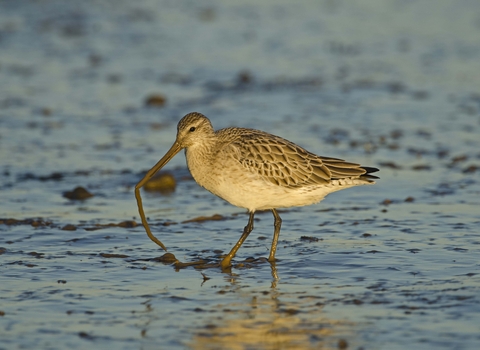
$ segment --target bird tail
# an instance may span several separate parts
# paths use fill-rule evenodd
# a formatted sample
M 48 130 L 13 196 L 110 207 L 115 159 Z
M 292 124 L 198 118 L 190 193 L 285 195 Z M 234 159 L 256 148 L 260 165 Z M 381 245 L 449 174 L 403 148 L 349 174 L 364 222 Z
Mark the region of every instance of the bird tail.
M 379 179 L 379 177 L 370 174 L 380 171 L 378 170 L 380 169 L 373 167 L 360 167 L 365 170 L 365 172 L 364 174 L 360 176 L 360 178 L 369 181 L 371 181 L 375 179 Z

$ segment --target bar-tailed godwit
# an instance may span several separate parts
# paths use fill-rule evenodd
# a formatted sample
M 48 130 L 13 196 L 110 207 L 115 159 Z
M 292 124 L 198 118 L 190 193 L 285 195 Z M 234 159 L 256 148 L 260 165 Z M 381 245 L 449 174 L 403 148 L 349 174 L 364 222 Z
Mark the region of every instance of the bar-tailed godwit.
M 221 262 L 222 269 L 228 269 L 235 254 L 253 229 L 254 215 L 256 210 L 271 210 L 274 217 L 274 233 L 268 261 L 274 261 L 282 221 L 276 209 L 308 205 L 320 202 L 325 196 L 333 192 L 360 185 L 373 184 L 375 176 L 369 175 L 378 169 L 344 161 L 340 159 L 318 156 L 285 139 L 259 130 L 234 127 L 214 131 L 210 120 L 200 113 L 192 112 L 183 117 L 178 124 L 176 139 L 169 151 L 165 154 L 135 187 L 135 194 L 141 219 L 149 238 L 166 250 L 165 246 L 151 232 L 144 214 L 140 193 L 140 188 L 159 170 L 181 150 L 185 149 L 187 165 L 193 177 L 198 184 L 219 197 L 238 207 L 247 209 L 249 213 L 249 220 L 239 240 Z

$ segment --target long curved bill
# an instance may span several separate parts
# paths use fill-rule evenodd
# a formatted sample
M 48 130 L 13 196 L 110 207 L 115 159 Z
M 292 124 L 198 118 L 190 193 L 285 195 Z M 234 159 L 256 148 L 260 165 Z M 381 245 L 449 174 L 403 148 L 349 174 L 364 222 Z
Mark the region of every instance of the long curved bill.
M 143 208 L 142 201 L 140 194 L 140 188 L 152 177 L 182 149 L 176 140 L 175 142 L 169 150 L 147 173 L 141 181 L 136 184 L 135 189 L 135 195 L 137 202 L 138 209 L 141 219 L 143 225 L 149 238 L 158 245 L 162 247 L 166 252 L 167 250 L 164 244 L 158 239 L 153 235 L 147 222 Z

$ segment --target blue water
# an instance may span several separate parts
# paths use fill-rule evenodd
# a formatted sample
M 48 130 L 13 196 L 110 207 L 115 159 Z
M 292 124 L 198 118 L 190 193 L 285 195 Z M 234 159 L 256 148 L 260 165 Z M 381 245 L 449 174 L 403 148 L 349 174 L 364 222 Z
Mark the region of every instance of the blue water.
M 294 349 L 477 349 L 480 345 L 480 216 L 479 212 L 480 120 L 480 7 L 476 1 L 444 1 L 432 7 L 431 2 L 379 1 L 345 2 L 327 1 L 205 2 L 144 0 L 133 2 L 121 1 L 45 2 L 29 1 L 0 3 L 0 326 L 0 349 L 26 348 L 61 349 L 105 348 Z M 256 214 L 255 229 L 238 253 L 231 274 L 215 269 L 176 268 L 153 260 L 165 253 L 148 239 L 142 226 L 131 227 L 107 226 L 130 220 L 140 223 L 132 188 L 173 144 L 178 119 L 194 110 L 209 116 L 215 128 L 237 126 L 258 128 L 284 137 L 320 155 L 342 158 L 381 169 L 377 184 L 334 193 L 317 205 L 280 211 L 283 222 L 275 266 L 266 262 L 273 232 L 273 217 L 269 212 Z M 143 191 L 144 206 L 153 232 L 181 262 L 216 261 L 236 243 L 249 216 L 199 187 L 189 175 L 181 153 L 165 167 L 176 177 L 177 187 L 171 195 Z M 61 195 L 79 186 L 85 187 L 95 196 L 85 201 L 70 201 Z M 167 98 L 162 108 L 146 107 L 144 101 L 153 93 Z M 187 219 L 221 214 L 225 220 L 184 223 Z M 61 230 L 69 223 L 76 231 Z M 20 220 L 13 224 L 2 218 Z

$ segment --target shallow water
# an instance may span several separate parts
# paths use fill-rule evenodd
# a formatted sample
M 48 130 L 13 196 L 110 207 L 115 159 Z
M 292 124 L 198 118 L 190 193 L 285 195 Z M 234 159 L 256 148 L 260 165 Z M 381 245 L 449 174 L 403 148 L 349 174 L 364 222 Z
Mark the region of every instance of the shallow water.
M 266 2 L 240 1 L 203 3 L 143 0 L 134 2 L 114 1 L 6 1 L 0 3 L 0 219 L 0 349 L 25 348 L 64 349 L 100 348 L 299 349 L 476 349 L 480 347 L 480 182 L 480 5 L 475 1 L 443 1 L 432 8 L 429 1 L 362 1 L 355 4 L 334 1 Z M 321 155 L 343 158 L 382 169 L 377 184 L 334 193 L 318 205 L 280 211 L 283 220 L 276 265 L 266 263 L 274 226 L 271 213 L 257 213 L 254 231 L 239 251 L 230 275 L 215 268 L 176 268 L 153 259 L 165 253 L 149 240 L 139 222 L 133 187 L 173 143 L 178 119 L 194 109 L 208 115 L 216 128 L 234 125 L 261 129 L 285 137 Z M 249 216 L 197 186 L 186 169 L 183 155 L 176 156 L 166 168 L 178 180 L 174 193 L 143 192 L 144 205 L 153 232 L 181 262 L 216 261 L 235 244 Z M 71 201 L 62 195 L 78 186 L 85 188 L 95 196 L 83 201 Z M 164 106 L 147 106 L 144 101 L 154 93 L 167 99 Z M 224 220 L 185 223 L 186 220 L 220 213 Z

